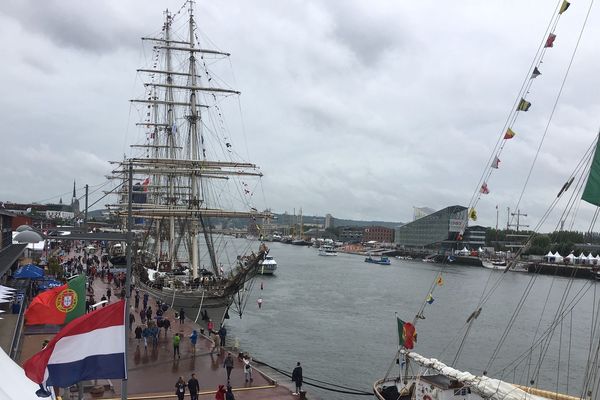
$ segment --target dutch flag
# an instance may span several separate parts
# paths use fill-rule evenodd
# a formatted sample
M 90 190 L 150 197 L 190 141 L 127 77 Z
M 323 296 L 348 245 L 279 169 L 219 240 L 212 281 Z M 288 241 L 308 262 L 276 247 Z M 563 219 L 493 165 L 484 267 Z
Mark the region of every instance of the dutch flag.
M 84 380 L 101 379 L 126 379 L 125 334 L 125 301 L 123 300 L 92 312 L 74 320 L 64 327 L 48 344 L 44 349 L 26 361 L 23 367 L 27 376 L 36 383 L 48 386 L 67 387 Z

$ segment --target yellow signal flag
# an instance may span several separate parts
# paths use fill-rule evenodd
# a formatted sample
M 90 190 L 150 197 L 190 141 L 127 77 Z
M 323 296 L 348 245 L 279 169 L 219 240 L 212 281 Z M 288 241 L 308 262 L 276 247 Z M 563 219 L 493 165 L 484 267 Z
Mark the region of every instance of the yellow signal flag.
M 531 102 L 526 101 L 525 99 L 521 98 L 517 108 L 517 111 L 528 111 L 531 106 Z
M 559 10 L 559 14 L 561 14 L 565 12 L 568 9 L 571 4 L 566 0 L 564 0 Z
M 477 219 L 477 213 L 475 209 L 473 208 L 471 208 L 469 212 L 469 218 L 476 222 Z

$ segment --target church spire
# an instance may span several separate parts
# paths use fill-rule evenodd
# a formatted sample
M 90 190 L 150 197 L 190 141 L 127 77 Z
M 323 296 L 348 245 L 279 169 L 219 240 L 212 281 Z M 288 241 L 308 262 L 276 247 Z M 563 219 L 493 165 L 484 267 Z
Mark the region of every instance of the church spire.
M 72 198 L 75 199 L 76 197 L 76 183 L 74 179 L 73 188 L 73 194 Z

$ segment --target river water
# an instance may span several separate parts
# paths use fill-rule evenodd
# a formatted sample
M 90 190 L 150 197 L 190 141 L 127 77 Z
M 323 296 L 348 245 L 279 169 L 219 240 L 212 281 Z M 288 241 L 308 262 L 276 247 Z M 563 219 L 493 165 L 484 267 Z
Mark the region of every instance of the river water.
M 428 293 L 440 265 L 392 259 L 392 265 L 386 266 L 364 263 L 364 257 L 340 253 L 337 257 L 320 257 L 316 249 L 270 242 L 271 253 L 279 264 L 275 276 L 260 277 L 255 281 L 242 320 L 233 313 L 227 324 L 229 338 L 239 337 L 242 350 L 276 367 L 290 372 L 298 360 L 302 363 L 305 376 L 370 392 L 374 380 L 383 377 L 393 362 L 398 340 L 395 313 L 406 321 L 411 321 Z M 502 277 L 497 289 L 483 306 L 483 311 L 471 329 L 456 367 L 479 374 L 487 367 L 490 375 L 517 383 L 527 384 L 535 373 L 541 351 L 535 352 L 516 368 L 508 368 L 504 373 L 498 372 L 532 346 L 536 331 L 543 332 L 552 320 L 566 288 L 571 285 L 567 301 L 573 299 L 577 293 L 584 293 L 573 312 L 567 314 L 551 339 L 536 381 L 543 388 L 579 395 L 589 347 L 596 282 L 510 272 L 505 274 L 481 268 L 451 264 L 444 267 L 443 286 L 434 286 L 434 302 L 426 306 L 423 319 L 417 323 L 418 342 L 414 350 L 423 355 L 451 363 L 456 353 L 466 319 L 475 309 L 485 289 Z M 519 304 L 522 308 L 495 361 L 487 365 L 515 309 Z M 306 390 L 323 399 L 341 400 L 354 397 L 307 386 Z M 521 296 L 533 281 L 533 286 L 527 298 L 522 300 Z M 257 300 L 260 296 L 263 300 L 262 308 L 258 309 Z

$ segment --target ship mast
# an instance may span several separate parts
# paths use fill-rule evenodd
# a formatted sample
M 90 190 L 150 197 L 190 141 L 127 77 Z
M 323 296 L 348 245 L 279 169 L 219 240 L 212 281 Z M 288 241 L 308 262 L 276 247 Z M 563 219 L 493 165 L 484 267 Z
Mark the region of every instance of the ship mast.
M 175 159 L 176 157 L 174 126 L 175 122 L 173 106 L 174 101 L 172 88 L 167 86 L 165 93 L 165 101 L 167 104 L 167 125 L 166 129 L 167 139 L 167 158 Z M 173 79 L 171 74 L 172 66 L 170 44 L 170 31 L 172 19 L 171 15 L 167 9 L 166 13 L 165 36 L 166 47 L 165 51 L 166 63 L 166 79 L 167 85 L 172 85 Z M 175 240 L 175 219 L 174 215 L 169 215 L 169 258 L 171 270 L 174 270 L 176 257 Z M 167 204 L 174 206 L 176 201 L 175 190 L 175 176 L 169 174 L 167 177 Z
M 193 1 L 189 0 L 189 41 L 190 45 L 189 68 L 189 75 L 191 87 L 190 98 L 189 132 L 190 142 L 191 145 L 189 159 L 193 161 L 200 160 L 199 155 L 198 142 L 198 128 L 197 121 L 201 119 L 196 106 L 196 67 L 194 53 L 194 29 L 193 6 Z M 198 225 L 196 217 L 189 220 L 190 228 L 191 256 L 191 263 L 192 275 L 194 279 L 198 277 Z M 190 202 L 190 208 L 195 211 L 199 211 L 200 201 L 198 182 L 198 178 L 196 172 L 192 171 L 190 178 L 191 195 Z M 203 159 L 204 157 L 204 148 L 203 150 Z

